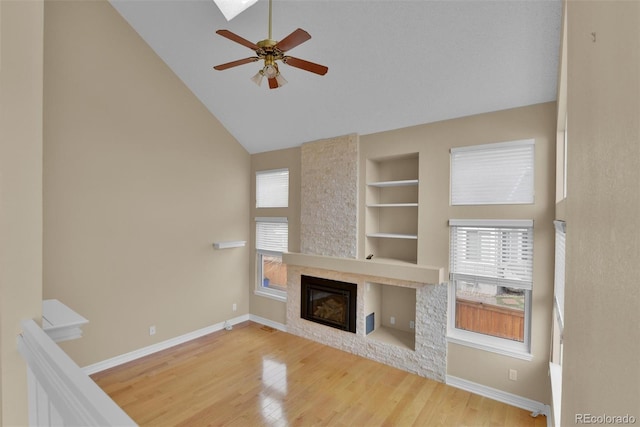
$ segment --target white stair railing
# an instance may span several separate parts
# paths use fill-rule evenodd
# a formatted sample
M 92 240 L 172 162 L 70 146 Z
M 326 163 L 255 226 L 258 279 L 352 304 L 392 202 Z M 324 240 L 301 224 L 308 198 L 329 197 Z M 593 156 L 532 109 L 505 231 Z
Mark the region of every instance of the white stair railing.
M 29 425 L 35 426 L 136 426 L 135 422 L 87 375 L 69 357 L 33 320 L 22 321 L 23 332 L 18 337 L 18 350 L 26 361 L 28 366 L 29 420 Z

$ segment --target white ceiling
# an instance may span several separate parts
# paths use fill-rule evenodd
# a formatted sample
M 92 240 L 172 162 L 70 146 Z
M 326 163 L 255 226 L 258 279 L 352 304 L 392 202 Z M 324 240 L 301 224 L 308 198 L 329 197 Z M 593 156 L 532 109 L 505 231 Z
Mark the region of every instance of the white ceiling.
M 214 65 L 252 56 L 252 50 L 215 34 L 217 29 L 227 29 L 253 42 L 266 39 L 268 34 L 268 0 L 261 0 L 228 23 L 212 0 L 111 0 L 112 4 L 234 137 L 251 153 L 255 153 L 296 146 L 306 142 L 353 133 L 362 135 L 442 120 L 555 100 L 560 42 L 561 0 L 273 0 L 273 39 L 280 40 L 299 27 L 311 33 L 312 39 L 289 51 L 289 55 L 328 66 L 330 71 L 322 77 L 284 64 L 279 68 L 289 84 L 271 91 L 265 81 L 259 88 L 249 79 L 261 68 L 258 62 L 222 71 L 212 70 Z

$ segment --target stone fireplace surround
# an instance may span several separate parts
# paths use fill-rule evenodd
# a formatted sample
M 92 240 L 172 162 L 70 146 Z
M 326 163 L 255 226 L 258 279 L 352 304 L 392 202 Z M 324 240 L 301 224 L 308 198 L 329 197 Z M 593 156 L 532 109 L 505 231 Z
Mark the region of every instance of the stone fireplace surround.
M 301 219 L 300 223 L 301 253 L 286 253 L 282 258 L 288 269 L 286 320 L 288 332 L 425 377 L 444 382 L 446 375 L 447 346 L 446 337 L 448 297 L 444 269 L 413 264 L 359 259 L 357 254 L 358 230 L 359 135 L 351 135 L 303 144 L 301 148 Z M 368 283 L 416 289 L 415 326 L 415 343 L 413 349 L 368 337 L 365 332 L 365 296 Z M 305 275 L 357 284 L 356 333 L 347 332 L 306 320 L 301 318 L 301 275 Z
M 288 264 L 287 326 L 288 332 L 425 377 L 444 382 L 446 374 L 446 340 L 447 286 L 440 280 L 439 284 L 422 283 L 413 280 L 414 276 L 420 276 L 440 279 L 442 275 L 442 269 L 424 267 L 376 264 L 360 260 L 297 254 L 284 254 L 284 262 Z M 385 285 L 416 288 L 415 350 L 369 338 L 365 333 L 365 319 L 366 315 L 364 302 L 367 283 L 377 283 Z M 300 317 L 301 275 L 307 275 L 346 282 L 355 283 L 357 287 L 356 334 L 342 331 L 303 319 Z M 390 275 L 377 275 L 389 266 Z M 374 275 L 366 274 L 370 270 L 374 270 Z M 410 280 L 398 278 L 406 275 Z

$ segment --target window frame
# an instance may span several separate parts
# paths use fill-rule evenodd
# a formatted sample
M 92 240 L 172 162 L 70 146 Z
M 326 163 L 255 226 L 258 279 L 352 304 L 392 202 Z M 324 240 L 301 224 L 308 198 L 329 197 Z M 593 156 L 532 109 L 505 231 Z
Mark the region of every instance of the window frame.
M 462 329 L 456 328 L 456 309 L 458 280 L 464 280 L 465 276 L 482 282 L 482 276 L 478 276 L 459 274 L 457 279 L 455 272 L 450 272 L 448 305 L 449 311 L 447 326 L 447 341 L 453 343 L 530 361 L 533 357 L 531 350 L 532 297 L 533 285 L 533 271 L 532 269 L 530 285 L 518 286 L 523 289 L 524 301 L 524 338 L 522 342 Z M 531 246 L 533 251 L 533 238 L 534 222 L 530 220 L 450 220 L 450 234 L 453 234 L 452 228 L 457 226 L 464 227 L 494 228 L 498 229 L 507 228 L 530 228 Z M 450 270 L 454 267 L 452 259 L 454 252 L 453 241 L 450 237 Z M 500 286 L 508 286 L 496 278 L 493 285 Z M 509 238 L 503 244 L 509 244 Z
M 282 251 L 263 248 L 259 248 L 258 227 L 260 223 L 274 223 L 281 224 L 283 223 L 287 225 L 287 246 L 288 244 L 288 219 L 285 217 L 255 217 L 256 243 L 255 247 L 256 255 L 256 274 L 254 294 L 286 302 L 287 294 L 286 290 L 276 288 L 272 288 L 264 286 L 264 256 L 276 257 L 282 259 L 283 253 L 289 248 L 282 248 Z

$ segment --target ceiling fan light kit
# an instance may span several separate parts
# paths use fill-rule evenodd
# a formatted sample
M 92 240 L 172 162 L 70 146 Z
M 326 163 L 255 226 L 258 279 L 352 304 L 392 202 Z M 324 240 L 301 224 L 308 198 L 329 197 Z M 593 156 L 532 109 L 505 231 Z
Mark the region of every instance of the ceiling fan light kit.
M 256 56 L 242 59 L 223 64 L 218 65 L 212 68 L 219 71 L 256 61 L 263 60 L 265 65 L 250 79 L 259 86 L 265 76 L 268 81 L 270 89 L 275 89 L 282 86 L 287 83 L 286 79 L 281 75 L 276 61 L 280 61 L 285 64 L 320 75 L 324 75 L 328 72 L 328 67 L 308 61 L 285 55 L 286 52 L 312 38 L 305 30 L 298 28 L 290 34 L 280 41 L 273 40 L 271 34 L 272 0 L 269 0 L 269 31 L 267 39 L 255 43 L 243 38 L 228 30 L 219 30 L 215 32 L 220 35 L 255 51 Z

